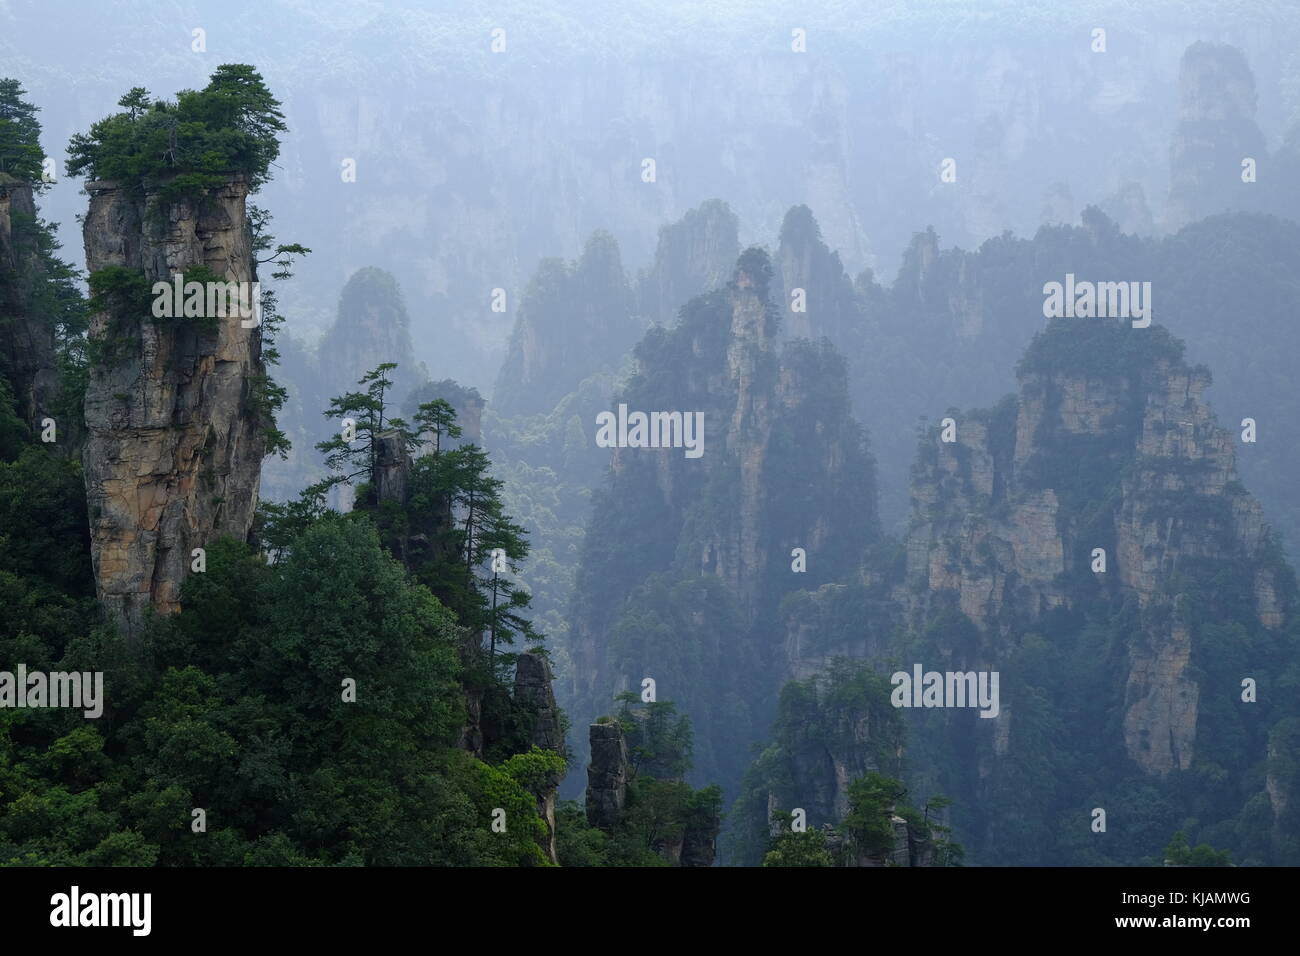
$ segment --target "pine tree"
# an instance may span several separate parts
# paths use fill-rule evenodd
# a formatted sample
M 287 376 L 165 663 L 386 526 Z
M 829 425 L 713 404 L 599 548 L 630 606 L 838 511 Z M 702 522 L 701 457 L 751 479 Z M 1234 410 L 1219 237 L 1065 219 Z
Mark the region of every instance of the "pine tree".
M 10 78 L 0 78 L 0 173 L 31 184 L 34 191 L 39 193 L 50 185 L 42 181 L 42 169 L 44 154 L 39 141 L 41 127 L 36 118 L 37 108 L 24 99 L 25 93 L 18 80 Z
M 461 427 L 455 423 L 456 414 L 452 405 L 444 399 L 440 398 L 420 405 L 414 418 L 417 439 L 430 434 L 433 438 L 433 456 L 441 454 L 442 440 L 444 436 L 448 438 L 459 438 L 462 433 Z
M 336 418 L 344 422 L 345 428 L 335 437 L 317 444 L 317 449 L 326 453 L 326 465 L 337 474 L 326 480 L 330 486 L 341 483 L 350 485 L 359 478 L 368 483 L 373 481 L 377 464 L 380 437 L 388 432 L 396 432 L 404 449 L 408 451 L 416 445 L 416 438 L 403 419 L 386 417 L 389 409 L 387 395 L 393 385 L 389 374 L 398 366 L 394 363 L 383 363 L 364 375 L 359 381 L 364 391 L 349 393 L 331 400 L 330 406 L 324 413 L 326 417 Z

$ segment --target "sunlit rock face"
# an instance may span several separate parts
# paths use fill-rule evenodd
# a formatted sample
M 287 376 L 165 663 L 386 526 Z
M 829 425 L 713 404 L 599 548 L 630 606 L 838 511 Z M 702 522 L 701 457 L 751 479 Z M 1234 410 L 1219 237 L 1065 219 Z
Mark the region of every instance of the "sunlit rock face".
M 119 317 L 103 311 L 91 317 L 91 337 L 103 344 L 103 357 L 92 363 L 84 407 L 88 438 L 83 455 L 98 596 L 107 614 L 130 634 L 137 633 L 149 607 L 165 614 L 178 610 L 181 585 L 191 566 L 193 551 L 224 535 L 246 540 L 252 526 L 266 441 L 250 401 L 264 371 L 260 327 L 245 328 L 239 316 L 206 321 L 160 318 L 133 310 Z M 200 265 L 224 281 L 256 282 L 251 229 L 245 214 L 246 183 L 235 180 L 208 192 L 204 203 L 163 203 L 151 190 L 139 198 L 113 182 L 88 183 L 91 199 L 83 230 L 88 272 L 113 266 L 142 271 L 150 285 Z

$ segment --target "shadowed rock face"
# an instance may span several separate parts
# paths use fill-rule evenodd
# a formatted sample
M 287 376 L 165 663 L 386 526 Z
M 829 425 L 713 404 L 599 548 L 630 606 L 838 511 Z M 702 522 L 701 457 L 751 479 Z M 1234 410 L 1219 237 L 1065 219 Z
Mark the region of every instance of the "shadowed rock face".
M 36 256 L 23 254 L 20 250 L 21 220 L 34 221 L 36 210 L 30 186 L 0 172 L 0 372 L 13 386 L 20 415 L 36 432 L 57 386 L 54 330 L 31 314 L 25 302 L 24 285 L 34 270 L 42 268 Z M 61 432 L 66 423 L 59 423 Z
M 401 434 L 396 431 L 387 431 L 378 436 L 376 459 L 373 477 L 375 492 L 379 500 L 393 500 L 404 504 L 408 498 L 408 488 L 412 463 L 404 445 Z
M 910 826 L 906 819 L 890 811 L 890 822 L 892 833 L 892 844 L 886 851 L 873 853 L 859 847 L 855 847 L 838 831 L 829 825 L 823 827 L 826 848 L 836 860 L 842 861 L 839 865 L 858 868 L 867 868 L 888 866 L 903 867 L 932 867 L 936 857 L 933 834 L 927 837 L 919 830 Z
M 546 658 L 538 654 L 528 652 L 517 655 L 514 691 L 516 701 L 527 706 L 535 715 L 531 739 L 532 744 L 542 749 L 563 752 L 564 744 L 558 709 L 552 688 L 552 674 L 550 666 Z
M 591 761 L 588 767 L 588 783 L 585 798 L 587 820 L 590 825 L 610 833 L 616 832 L 623 826 L 628 803 L 628 792 L 630 773 L 627 741 L 620 723 L 609 721 L 592 724 L 589 729 L 589 738 Z M 718 816 L 695 816 L 686 823 L 680 833 L 659 837 L 650 848 L 672 866 L 703 867 L 713 866 L 721 821 Z
M 92 364 L 85 404 L 88 440 L 83 454 L 98 597 L 107 614 L 130 635 L 137 632 L 149 606 L 165 614 L 178 610 L 180 588 L 190 566 L 192 551 L 223 535 L 247 539 L 256 509 L 265 439 L 248 401 L 256 379 L 264 374 L 260 328 L 244 329 L 238 316 L 212 320 L 156 319 L 137 308 L 117 317 L 105 311 L 91 316 L 91 337 L 112 344 L 112 356 Z M 256 282 L 251 232 L 245 213 L 246 183 L 234 181 L 210 191 L 203 203 L 162 203 L 152 191 L 141 198 L 110 182 L 88 183 L 91 200 L 83 228 L 88 272 L 114 266 L 141 271 L 150 284 L 201 265 L 225 281 Z
M 628 754 L 622 729 L 616 722 L 591 724 L 589 731 L 591 762 L 588 768 L 588 785 L 586 793 L 586 813 L 588 821 L 592 826 L 608 831 L 615 829 L 621 823 L 626 801 L 628 766 Z
M 608 698 L 649 674 L 673 653 L 657 634 L 634 639 L 626 636 L 641 618 L 626 601 L 667 602 L 676 618 L 672 632 L 704 649 L 675 683 L 674 700 L 702 729 L 698 773 L 725 786 L 738 784 L 744 742 L 764 725 L 778 675 L 771 668 L 771 654 L 780 638 L 767 627 L 784 594 L 804 586 L 817 586 L 852 561 L 875 535 L 874 466 L 859 428 L 848 413 L 845 363 L 827 345 L 800 340 L 779 344 L 780 315 L 770 300 L 771 263 L 764 251 L 753 247 L 740 256 L 727 286 L 688 302 L 674 328 L 652 328 L 637 347 L 635 373 L 614 401 L 641 412 L 678 411 L 702 416 L 704 439 L 698 460 L 675 448 L 614 447 L 610 454 L 610 470 L 596 500 L 575 585 L 569 641 L 574 712 L 590 719 L 601 712 Z M 820 557 L 804 575 L 790 570 L 796 547 Z M 728 694 L 747 701 L 745 707 L 721 707 Z M 651 597 L 660 587 L 681 589 L 673 596 Z

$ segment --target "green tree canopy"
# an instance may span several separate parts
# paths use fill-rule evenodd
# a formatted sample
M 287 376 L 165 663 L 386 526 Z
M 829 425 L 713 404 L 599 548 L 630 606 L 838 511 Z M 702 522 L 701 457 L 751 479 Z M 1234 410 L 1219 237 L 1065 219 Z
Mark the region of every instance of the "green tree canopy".
M 10 78 L 0 78 L 0 185 L 4 174 L 31 184 L 37 193 L 49 185 L 42 181 L 42 165 L 44 154 L 39 141 L 41 126 L 35 115 L 39 109 L 24 99 L 26 94 L 18 80 Z
M 167 199 L 192 198 L 225 181 L 232 173 L 245 176 L 254 191 L 268 180 L 270 167 L 279 154 L 279 134 L 286 130 L 279 102 L 273 97 L 257 71 L 245 64 L 226 64 L 217 68 L 204 90 L 181 90 L 174 101 L 152 98 L 147 90 L 136 86 L 117 102 L 123 110 L 95 123 L 88 133 L 75 133 L 68 146 L 68 174 L 120 181 L 132 189 L 142 189 L 148 179 L 163 182 L 162 195 Z

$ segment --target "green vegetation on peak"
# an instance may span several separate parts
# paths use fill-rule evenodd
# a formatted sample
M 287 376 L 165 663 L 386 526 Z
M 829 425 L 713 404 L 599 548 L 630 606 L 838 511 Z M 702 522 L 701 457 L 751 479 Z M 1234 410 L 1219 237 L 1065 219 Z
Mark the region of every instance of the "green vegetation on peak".
M 42 180 L 44 152 L 39 142 L 41 127 L 35 115 L 39 110 L 24 98 L 27 94 L 17 79 L 0 77 L 0 186 L 18 183 L 27 183 L 38 193 L 51 185 Z
M 1081 318 L 1054 318 L 1032 339 L 1016 369 L 1018 378 L 1033 374 L 1075 374 L 1096 378 L 1128 378 L 1165 361 L 1178 368 L 1183 363 L 1184 343 L 1175 337 L 1163 326 L 1154 324 L 1147 328 L 1133 328 L 1128 320 Z
M 236 175 L 244 177 L 253 192 L 268 180 L 270 167 L 279 154 L 279 134 L 286 130 L 279 102 L 272 96 L 258 72 L 246 64 L 219 65 L 204 90 L 181 90 L 174 101 L 152 98 L 148 90 L 135 86 L 117 102 L 124 110 L 93 124 L 88 134 L 75 133 L 68 145 L 68 175 L 120 182 L 138 193 L 156 182 L 165 201 L 197 198 Z

